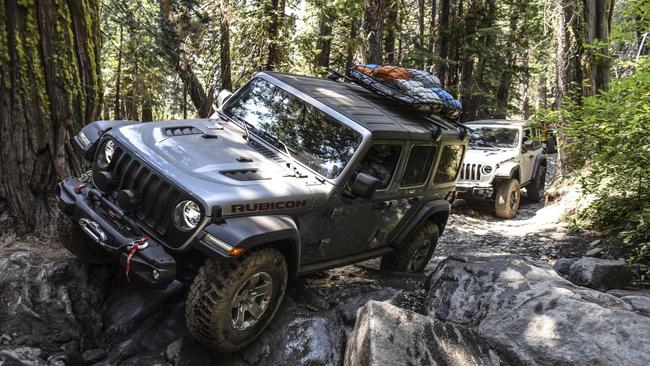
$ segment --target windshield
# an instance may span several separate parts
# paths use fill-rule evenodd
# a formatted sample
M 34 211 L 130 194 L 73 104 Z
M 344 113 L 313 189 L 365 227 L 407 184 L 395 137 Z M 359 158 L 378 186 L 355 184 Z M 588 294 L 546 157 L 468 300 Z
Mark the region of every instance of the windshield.
M 247 122 L 249 130 L 283 151 L 285 143 L 294 158 L 326 177 L 331 178 L 337 177 L 353 155 L 362 140 L 361 135 L 347 126 L 335 120 L 313 106 L 307 103 L 265 80 L 257 78 L 250 82 L 239 98 L 229 102 L 223 113 L 242 124 Z
M 518 146 L 519 133 L 518 129 L 491 127 L 472 127 L 473 129 L 470 134 L 470 146 L 477 148 L 514 148 Z

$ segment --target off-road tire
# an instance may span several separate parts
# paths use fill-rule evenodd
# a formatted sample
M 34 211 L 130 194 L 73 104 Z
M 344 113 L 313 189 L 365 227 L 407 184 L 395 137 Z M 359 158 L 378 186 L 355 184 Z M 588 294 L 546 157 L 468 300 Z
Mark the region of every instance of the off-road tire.
M 69 220 L 69 225 L 66 225 L 67 234 L 63 235 L 61 239 L 62 244 L 71 254 L 84 261 L 91 264 L 105 264 L 114 262 L 114 260 L 109 253 L 105 252 L 101 249 L 94 248 L 95 244 L 72 220 Z
M 538 170 L 534 180 L 529 183 L 526 187 L 527 194 L 526 199 L 532 202 L 537 202 L 541 201 L 544 195 L 545 190 L 546 168 L 545 166 L 540 166 Z
M 507 219 L 511 219 L 515 217 L 521 200 L 521 194 L 519 180 L 512 178 L 498 184 L 496 188 L 495 201 L 495 213 L 498 218 Z
M 382 257 L 380 265 L 381 270 L 401 272 L 422 273 L 433 254 L 437 245 L 439 234 L 439 229 L 437 224 L 428 220 L 409 241 L 401 248 L 397 251 L 388 255 Z
M 200 269 L 190 289 L 186 305 L 186 323 L 191 334 L 203 344 L 220 352 L 234 352 L 240 350 L 258 337 L 271 322 L 281 303 L 286 289 L 288 274 L 286 261 L 280 252 L 271 248 L 266 248 L 247 252 L 235 262 L 219 262 L 209 258 Z M 273 288 L 271 298 L 265 310 L 257 321 L 246 330 L 239 330 L 234 327 L 231 320 L 232 307 L 235 296 L 251 277 L 263 271 L 271 276 Z

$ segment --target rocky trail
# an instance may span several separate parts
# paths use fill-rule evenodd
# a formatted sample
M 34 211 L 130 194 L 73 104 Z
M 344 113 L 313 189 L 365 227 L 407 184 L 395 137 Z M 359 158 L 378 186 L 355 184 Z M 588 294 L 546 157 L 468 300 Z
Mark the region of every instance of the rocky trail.
M 91 267 L 56 249 L 38 253 L 38 243 L 21 243 L 5 238 L 0 250 L 0 364 L 15 365 L 202 365 L 215 364 L 244 365 L 307 364 L 312 365 L 377 364 L 376 354 L 359 345 L 381 344 L 382 339 L 366 339 L 372 327 L 389 327 L 398 334 L 404 318 L 417 325 L 409 335 L 427 334 L 428 344 L 413 340 L 422 354 L 445 353 L 452 358 L 437 360 L 452 364 L 463 364 L 463 350 L 476 356 L 469 364 L 514 364 L 525 364 L 536 357 L 537 348 L 512 351 L 507 343 L 499 343 L 500 336 L 480 331 L 481 321 L 495 321 L 483 310 L 484 319 L 460 319 L 453 305 L 458 292 L 440 292 L 428 287 L 428 274 L 441 284 L 450 279 L 442 273 L 451 266 L 457 266 L 452 277 L 467 272 L 453 283 L 468 282 L 484 292 L 497 291 L 481 278 L 472 280 L 475 266 L 485 266 L 484 271 L 496 273 L 495 279 L 514 261 L 523 278 L 539 271 L 555 286 L 546 290 L 553 292 L 568 289 L 587 299 L 600 297 L 577 288 L 561 277 L 546 263 L 553 264 L 557 258 L 581 256 L 594 245 L 594 238 L 586 234 L 573 233 L 560 221 L 566 208 L 561 201 L 545 207 L 543 203 L 524 203 L 514 220 L 498 220 L 491 215 L 490 208 L 459 202 L 439 243 L 435 255 L 422 275 L 380 273 L 377 260 L 327 271 L 291 282 L 284 302 L 273 323 L 259 339 L 243 351 L 232 355 L 216 354 L 196 343 L 190 336 L 184 324 L 184 300 L 188 289 L 186 285 L 176 282 L 164 290 L 154 290 L 135 283 L 127 283 L 123 275 L 110 266 Z M 589 307 L 622 308 L 646 325 L 650 314 L 650 296 L 646 293 L 620 293 L 603 300 L 590 300 Z M 439 343 L 436 353 L 430 350 L 432 340 L 458 338 L 452 334 L 465 334 L 463 345 L 455 348 L 448 342 Z M 461 324 L 463 329 L 451 331 L 439 319 Z M 561 355 L 556 358 L 546 358 L 542 365 L 562 361 Z M 478 297 L 464 286 L 464 295 Z M 624 319 L 625 314 L 617 314 L 611 321 Z M 358 311 L 362 315 L 361 326 L 357 318 Z M 498 300 L 495 306 L 508 307 Z M 359 359 L 360 353 L 372 358 Z M 498 341 L 485 341 L 487 336 Z M 548 180 L 552 180 L 553 174 L 550 170 Z M 448 283 L 440 289 L 450 289 Z M 369 331 L 360 333 L 359 327 Z M 470 259 L 457 260 L 469 255 Z

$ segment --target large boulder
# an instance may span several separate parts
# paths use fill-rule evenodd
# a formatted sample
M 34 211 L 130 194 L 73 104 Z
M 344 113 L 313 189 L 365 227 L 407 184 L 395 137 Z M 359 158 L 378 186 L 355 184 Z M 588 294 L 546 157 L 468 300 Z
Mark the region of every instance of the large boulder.
M 629 304 L 617 297 L 575 285 L 559 276 L 550 265 L 518 256 L 477 257 L 461 256 L 445 259 L 432 275 L 426 305 L 427 313 L 440 319 L 475 328 L 483 336 L 494 342 L 507 360 L 513 363 L 541 365 L 599 365 L 608 364 L 631 365 L 650 365 L 650 354 L 647 350 L 647 338 L 650 333 L 650 318 L 636 313 Z
M 623 260 L 611 260 L 588 257 L 584 257 L 571 264 L 569 271 L 569 280 L 575 284 L 602 290 L 615 289 L 620 289 L 625 287 L 631 283 L 632 277 L 632 273 Z
M 10 343 L 30 346 L 57 345 L 67 342 L 71 339 L 97 335 L 102 327 L 102 318 L 99 310 L 106 293 L 106 272 L 103 277 L 100 270 L 94 271 L 88 266 L 74 258 L 45 250 L 47 257 L 33 250 L 13 249 L 0 251 L 0 320 L 0 334 L 12 338 Z
M 369 301 L 366 305 L 359 309 L 354 330 L 348 339 L 344 363 L 345 366 L 396 365 L 498 365 L 502 363 L 496 352 L 492 350 L 485 339 L 469 328 L 451 323 L 447 323 L 383 302 Z

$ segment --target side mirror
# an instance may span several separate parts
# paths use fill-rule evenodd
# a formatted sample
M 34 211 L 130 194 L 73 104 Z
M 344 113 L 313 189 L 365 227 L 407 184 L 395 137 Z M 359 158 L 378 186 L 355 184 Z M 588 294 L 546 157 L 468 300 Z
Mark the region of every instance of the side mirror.
M 528 150 L 528 149 L 532 148 L 533 144 L 533 141 L 529 139 L 523 142 L 523 145 L 524 149 Z
M 217 96 L 217 107 L 220 108 L 221 108 L 228 98 L 233 94 L 230 90 L 226 89 L 224 89 L 220 91 Z
M 351 186 L 351 192 L 354 196 L 359 197 L 366 199 L 370 199 L 374 194 L 380 182 L 381 181 L 377 178 L 368 174 L 359 172 L 354 176 L 350 186 Z

